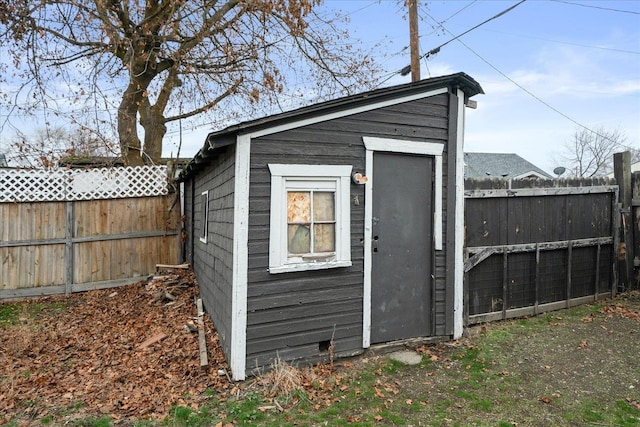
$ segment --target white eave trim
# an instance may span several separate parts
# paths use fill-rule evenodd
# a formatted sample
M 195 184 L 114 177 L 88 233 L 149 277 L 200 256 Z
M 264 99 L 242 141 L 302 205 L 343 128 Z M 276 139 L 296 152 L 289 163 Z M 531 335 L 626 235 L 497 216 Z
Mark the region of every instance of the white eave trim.
M 541 179 L 553 179 L 533 170 L 529 171 L 521 174 L 519 174 L 511 178 L 516 180 L 528 178 L 528 177 L 533 176 L 537 177 Z

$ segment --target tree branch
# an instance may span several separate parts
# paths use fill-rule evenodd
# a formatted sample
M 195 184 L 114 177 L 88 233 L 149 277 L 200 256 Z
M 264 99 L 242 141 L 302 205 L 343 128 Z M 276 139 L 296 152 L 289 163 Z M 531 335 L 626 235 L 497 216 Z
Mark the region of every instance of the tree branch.
M 214 100 L 210 102 L 204 106 L 186 113 L 173 116 L 165 118 L 165 123 L 188 118 L 207 111 L 212 108 L 224 99 L 233 94 L 242 83 L 242 80 L 237 80 L 232 87 L 228 88 L 225 92 L 221 94 Z

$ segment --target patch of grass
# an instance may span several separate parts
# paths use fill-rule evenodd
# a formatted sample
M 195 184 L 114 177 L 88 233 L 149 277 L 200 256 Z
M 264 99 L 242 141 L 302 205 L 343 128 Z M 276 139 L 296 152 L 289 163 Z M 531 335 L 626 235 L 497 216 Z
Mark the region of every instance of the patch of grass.
M 68 425 L 80 427 L 111 427 L 111 418 L 107 416 L 104 416 L 99 418 L 87 418 L 85 419 L 72 421 L 67 424 Z
M 18 312 L 19 314 L 19 308 L 15 305 L 8 304 L 4 305 L 0 305 L 0 327 L 6 327 L 18 323 L 19 319 Z
M 45 424 L 43 425 L 49 424 L 53 422 L 53 416 L 51 415 L 46 415 L 40 420 L 41 424 Z
M 382 365 L 381 370 L 386 374 L 394 374 L 398 372 L 398 370 L 405 366 L 405 364 L 401 362 L 395 360 L 389 359 L 387 362 Z
M 615 402 L 615 408 L 613 411 L 614 420 L 616 423 L 616 425 L 623 426 L 640 426 L 640 410 L 627 402 L 623 400 L 619 400 Z
M 216 424 L 206 415 L 207 411 L 203 414 L 189 407 L 179 406 L 174 406 L 169 411 L 169 416 L 163 421 L 163 425 L 172 426 L 187 426 L 192 427 Z
M 53 301 L 49 302 L 30 302 L 15 304 L 0 304 L 0 327 L 8 327 L 19 324 L 21 319 L 35 319 L 47 315 L 55 315 L 63 312 L 66 308 L 66 303 L 63 301 Z
M 244 399 L 229 402 L 227 407 L 228 409 L 228 416 L 224 421 L 231 422 L 239 422 L 240 424 L 251 423 L 264 419 L 264 413 L 257 408 L 262 404 L 262 398 L 259 394 L 251 393 L 246 395 Z
M 139 420 L 135 422 L 134 422 L 133 426 L 136 427 L 152 427 L 157 425 L 157 423 L 155 421 L 151 420 Z

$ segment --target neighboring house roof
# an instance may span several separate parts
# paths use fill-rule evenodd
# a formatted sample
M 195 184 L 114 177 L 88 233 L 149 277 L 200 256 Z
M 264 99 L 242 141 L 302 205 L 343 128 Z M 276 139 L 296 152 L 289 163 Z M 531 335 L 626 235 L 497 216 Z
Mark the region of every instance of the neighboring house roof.
M 225 145 L 234 144 L 236 141 L 234 136 L 251 133 L 259 130 L 270 129 L 298 122 L 302 127 L 306 120 L 313 120 L 319 116 L 326 116 L 327 120 L 331 119 L 331 115 L 348 110 L 356 111 L 358 107 L 373 104 L 378 104 L 404 97 L 418 96 L 426 91 L 439 89 L 444 87 L 459 88 L 464 92 L 466 97 L 471 97 L 478 94 L 484 93 L 479 83 L 465 73 L 459 73 L 426 79 L 415 82 L 378 89 L 307 106 L 291 111 L 233 125 L 222 130 L 213 132 L 208 135 L 202 148 L 184 170 L 180 176 L 179 180 L 184 180 L 195 174 L 207 164 L 207 160 L 219 148 Z
M 516 154 L 512 153 L 464 153 L 465 171 L 465 178 L 477 178 L 475 179 L 488 178 L 519 179 L 533 178 L 552 179 L 553 177 L 533 164 Z

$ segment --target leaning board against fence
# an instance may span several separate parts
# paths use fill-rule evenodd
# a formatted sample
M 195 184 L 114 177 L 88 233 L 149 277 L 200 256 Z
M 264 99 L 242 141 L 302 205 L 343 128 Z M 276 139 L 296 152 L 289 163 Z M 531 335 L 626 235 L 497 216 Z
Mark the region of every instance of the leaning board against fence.
M 53 171 L 0 169 L 0 298 L 5 298 L 66 293 L 104 287 L 110 287 L 135 281 L 153 272 L 156 263 L 176 263 L 179 256 L 178 222 L 180 214 L 173 206 L 174 195 L 168 191 L 166 166 L 127 168 L 74 169 Z
M 465 220 L 466 234 L 465 257 L 465 304 L 467 319 L 469 324 L 539 313 L 595 300 L 602 296 L 610 296 L 615 290 L 615 278 L 616 216 L 617 186 L 603 180 L 571 181 L 513 182 L 493 180 L 470 181 L 465 182 Z M 516 184 L 522 187 L 547 186 L 540 188 L 515 188 Z

